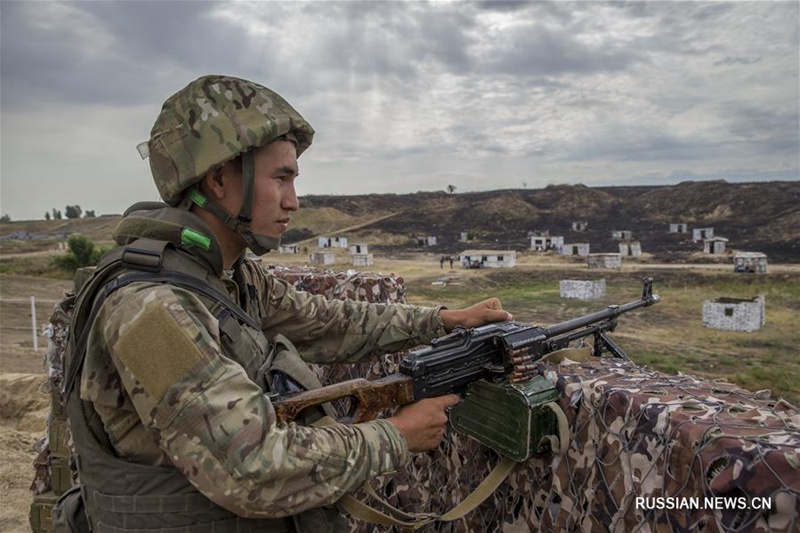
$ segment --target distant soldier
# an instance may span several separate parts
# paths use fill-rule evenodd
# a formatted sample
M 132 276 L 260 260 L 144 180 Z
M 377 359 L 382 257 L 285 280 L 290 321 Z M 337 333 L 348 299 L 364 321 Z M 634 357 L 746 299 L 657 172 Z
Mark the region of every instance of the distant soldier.
M 77 298 L 73 331 L 67 351 L 66 385 L 67 403 L 82 489 L 66 493 L 53 513 L 57 529 L 72 521 L 74 530 L 117 531 L 343 531 L 347 526 L 334 505 L 344 495 L 375 477 L 403 469 L 411 453 L 434 449 L 442 438 L 446 421 L 445 409 L 459 402 L 455 395 L 423 400 L 400 409 L 389 418 L 356 425 L 307 426 L 321 417 L 323 409 L 302 413 L 300 423 L 279 424 L 269 396 L 320 386 L 306 363 L 354 362 L 373 354 L 396 352 L 433 340 L 460 325 L 471 327 L 512 318 L 495 297 L 461 310 L 331 300 L 295 290 L 290 284 L 269 274 L 254 260 L 244 256 L 248 248 L 258 256 L 276 248 L 299 204 L 295 191 L 299 156 L 311 145 L 314 129 L 282 97 L 257 83 L 230 77 L 204 75 L 166 100 L 146 146 L 153 178 L 165 204 L 136 204 L 129 208 L 114 235 L 120 247 L 108 252 Z

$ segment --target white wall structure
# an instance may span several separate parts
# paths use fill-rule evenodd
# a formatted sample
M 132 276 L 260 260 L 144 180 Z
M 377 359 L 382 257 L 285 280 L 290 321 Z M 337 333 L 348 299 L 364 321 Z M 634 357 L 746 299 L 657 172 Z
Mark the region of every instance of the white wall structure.
M 283 244 L 279 246 L 279 253 L 284 254 L 295 254 L 299 253 L 299 246 L 295 244 L 292 244 L 284 245 Z
M 589 269 L 621 269 L 622 265 L 622 256 L 618 253 L 596 253 L 588 255 L 587 264 Z
M 356 254 L 351 254 L 352 260 L 352 264 L 355 266 L 373 266 L 373 254 L 369 253 L 360 253 Z
M 721 237 L 712 237 L 714 238 L 704 239 L 704 253 L 711 254 L 725 254 L 726 250 L 726 246 L 728 239 Z
M 578 232 L 586 231 L 588 227 L 588 222 L 582 221 L 574 221 L 571 225 L 572 230 Z
M 571 244 L 563 244 L 560 252 L 562 255 L 573 256 L 578 256 L 585 257 L 590 254 L 590 243 L 573 243 Z
M 713 228 L 693 228 L 693 240 L 698 241 L 705 239 L 709 239 L 714 236 L 714 232 Z
M 560 295 L 562 298 L 585 299 L 597 299 L 605 296 L 606 288 L 606 281 L 603 279 L 594 281 L 586 280 L 560 280 Z
M 688 231 L 688 225 L 684 223 L 671 223 L 669 226 L 669 233 L 687 233 Z
M 641 245 L 639 241 L 620 241 L 619 244 L 619 252 L 622 256 L 639 257 L 642 255 Z
M 633 235 L 632 236 L 632 231 L 628 230 L 612 230 L 612 240 L 631 240 Z
M 369 253 L 368 246 L 367 244 L 354 244 L 349 246 L 349 253 L 352 254 L 365 254 Z
M 516 264 L 516 251 L 512 250 L 467 250 L 459 254 L 459 265 L 464 268 L 493 268 L 514 267 Z
M 766 254 L 759 252 L 739 252 L 734 255 L 734 272 L 766 274 L 768 271 L 768 263 Z
M 322 236 L 318 238 L 318 246 L 321 248 L 348 248 L 347 237 L 330 237 Z
M 317 251 L 312 253 L 309 257 L 311 264 L 318 265 L 328 265 L 335 264 L 336 261 L 334 253 L 328 252 Z
M 721 297 L 713 301 L 704 301 L 703 306 L 703 326 L 710 328 L 729 331 L 738 331 L 747 332 L 760 329 L 765 323 L 765 298 L 760 295 L 751 299 L 745 299 Z
M 530 247 L 532 250 L 541 251 L 553 250 L 560 252 L 564 244 L 564 236 L 555 236 L 535 235 L 530 237 Z

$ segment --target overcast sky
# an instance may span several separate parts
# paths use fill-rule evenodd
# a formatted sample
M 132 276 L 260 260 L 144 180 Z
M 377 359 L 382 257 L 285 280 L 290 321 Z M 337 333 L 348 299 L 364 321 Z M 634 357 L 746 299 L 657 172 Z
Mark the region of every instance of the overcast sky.
M 119 1 L 64 2 L 0 0 L 0 211 L 14 220 L 40 218 L 49 210 L 75 204 L 100 214 L 120 213 L 133 201 L 158 199 L 147 165 L 135 148 L 148 134 L 165 98 L 204 73 L 227 74 L 255 80 L 281 93 L 317 130 L 314 145 L 300 158 L 299 194 L 405 193 L 456 186 L 458 192 L 507 188 L 540 188 L 552 183 L 582 183 L 587 185 L 672 184 L 688 180 L 800 180 L 799 2 L 758 1 L 748 2 L 605 2 L 297 1 L 291 2 Z

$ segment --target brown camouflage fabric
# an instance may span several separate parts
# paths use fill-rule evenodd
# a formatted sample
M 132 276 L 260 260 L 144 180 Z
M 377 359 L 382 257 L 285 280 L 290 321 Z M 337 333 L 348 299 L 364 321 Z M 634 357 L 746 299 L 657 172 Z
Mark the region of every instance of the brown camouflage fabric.
M 424 532 L 563 531 L 708 531 L 796 531 L 800 530 L 800 418 L 796 407 L 761 392 L 750 392 L 727 383 L 683 375 L 666 375 L 615 358 L 589 359 L 581 363 L 540 364 L 538 372 L 556 381 L 561 405 L 569 420 L 572 438 L 566 454 L 538 456 L 518 465 L 500 487 L 484 503 L 461 520 L 424 526 Z M 465 498 L 499 461 L 499 455 L 471 439 L 448 430 L 438 451 L 414 455 L 404 471 L 376 478 L 371 484 L 383 498 L 406 512 L 443 514 Z M 275 276 L 330 298 L 387 298 L 386 302 L 405 300 L 401 277 L 364 274 L 374 289 L 359 294 L 355 287 L 366 283 L 346 283 L 354 274 L 271 267 Z M 357 377 L 376 378 L 396 371 L 403 353 L 374 357 L 367 363 L 312 366 L 327 384 Z M 395 529 L 350 520 L 352 532 L 377 532 Z M 770 501 L 770 511 L 754 508 L 757 501 Z M 381 280 L 393 290 L 374 290 Z M 362 490 L 356 497 L 375 504 Z
M 538 456 L 518 465 L 494 494 L 465 518 L 452 522 L 438 522 L 419 529 L 426 532 L 560 531 L 703 531 L 800 531 L 800 415 L 797 408 L 764 392 L 750 392 L 730 384 L 685 375 L 671 376 L 613 358 L 590 359 L 582 363 L 540 364 L 538 372 L 555 380 L 573 434 L 567 454 Z M 375 479 L 371 484 L 382 498 L 404 512 L 444 514 L 466 498 L 500 460 L 499 455 L 473 440 L 449 430 L 437 451 L 415 455 L 404 471 Z M 361 377 L 372 379 L 396 372 L 403 353 L 373 358 L 369 363 L 315 367 L 325 384 Z M 274 274 L 332 298 L 335 287 L 348 275 L 276 269 Z M 352 532 L 382 532 L 388 528 L 351 520 Z M 356 496 L 380 509 L 380 505 L 362 491 Z M 756 508 L 769 501 L 769 512 Z

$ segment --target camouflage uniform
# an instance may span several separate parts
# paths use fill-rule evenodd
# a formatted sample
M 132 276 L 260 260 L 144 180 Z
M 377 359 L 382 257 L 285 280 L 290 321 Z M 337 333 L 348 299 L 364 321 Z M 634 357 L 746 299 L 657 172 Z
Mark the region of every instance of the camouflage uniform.
M 92 403 L 116 452 L 124 459 L 141 464 L 178 468 L 204 496 L 239 516 L 257 518 L 291 516 L 316 507 L 334 504 L 343 494 L 356 489 L 375 476 L 395 472 L 408 462 L 409 454 L 403 437 L 392 424 L 382 419 L 362 424 L 314 429 L 295 424 L 278 424 L 266 392 L 288 386 L 266 378 L 260 364 L 242 365 L 233 354 L 227 353 L 217 318 L 194 292 L 171 285 L 136 282 L 115 291 L 103 304 L 89 335 L 80 389 L 82 399 Z M 353 362 L 370 355 L 405 350 L 445 334 L 436 308 L 332 300 L 296 290 L 287 282 L 265 272 L 256 261 L 244 260 L 233 273 L 223 273 L 221 279 L 232 297 L 260 324 L 265 336 L 264 358 L 272 359 L 281 348 L 291 350 L 293 343 L 304 360 L 311 363 Z M 183 211 L 166 208 L 184 219 L 196 218 Z

